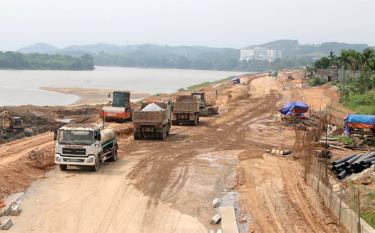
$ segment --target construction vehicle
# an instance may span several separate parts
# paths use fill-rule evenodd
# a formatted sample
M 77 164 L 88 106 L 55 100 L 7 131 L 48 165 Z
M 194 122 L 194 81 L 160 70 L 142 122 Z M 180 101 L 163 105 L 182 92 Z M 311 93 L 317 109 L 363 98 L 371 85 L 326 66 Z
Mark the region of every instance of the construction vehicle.
M 68 124 L 55 131 L 54 139 L 55 141 L 55 163 L 59 165 L 61 171 L 65 171 L 69 165 L 90 167 L 94 171 L 98 171 L 102 162 L 108 161 L 117 161 L 117 152 L 118 148 L 116 132 L 110 128 L 105 128 L 102 126 L 91 124 Z
M 199 121 L 200 105 L 198 98 L 196 96 L 188 95 L 180 95 L 176 97 L 176 101 L 173 103 L 172 114 L 172 125 L 179 125 L 190 124 L 197 125 Z
M 103 121 L 107 121 L 124 122 L 132 119 L 132 112 L 130 100 L 130 92 L 126 91 L 116 91 L 114 92 L 113 93 L 113 99 L 111 103 L 111 106 L 104 106 L 100 114 L 100 115 L 103 120 Z
M 191 93 L 191 95 L 197 97 L 199 101 L 200 109 L 200 116 L 211 116 L 217 114 L 218 114 L 218 107 L 212 105 L 207 103 L 205 97 L 205 93 L 203 92 L 193 92 L 195 93 Z
M 8 111 L 4 111 L 0 113 L 1 127 L 1 131 L 3 134 L 8 133 L 19 133 L 23 131 L 24 129 L 23 121 L 21 117 L 15 116 L 11 116 L 9 112 Z
M 134 135 L 134 139 L 137 140 L 144 138 L 155 138 L 160 140 L 164 140 L 169 134 L 171 127 L 171 101 L 165 102 L 159 102 L 143 103 L 140 109 L 133 112 Z

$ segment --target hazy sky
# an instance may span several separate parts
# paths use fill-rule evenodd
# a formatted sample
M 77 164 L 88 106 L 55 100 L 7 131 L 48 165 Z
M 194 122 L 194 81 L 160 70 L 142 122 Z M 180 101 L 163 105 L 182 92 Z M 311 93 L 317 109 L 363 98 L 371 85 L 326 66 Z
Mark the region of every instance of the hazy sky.
M 254 44 L 261 43 L 277 39 L 297 39 L 303 43 L 316 43 L 330 41 L 365 43 L 375 46 L 375 0 L 0 0 L 0 50 L 12 50 L 38 42 L 45 42 L 60 47 L 75 44 L 83 44 L 103 42 L 107 43 L 126 44 L 153 43 L 175 45 L 205 45 L 219 47 L 234 47 L 239 48 Z

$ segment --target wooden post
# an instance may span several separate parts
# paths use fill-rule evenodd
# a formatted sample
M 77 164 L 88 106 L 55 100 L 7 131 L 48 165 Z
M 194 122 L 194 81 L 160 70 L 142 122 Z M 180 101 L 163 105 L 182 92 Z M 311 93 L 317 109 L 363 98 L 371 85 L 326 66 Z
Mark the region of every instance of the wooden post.
M 319 164 L 319 168 L 318 181 L 317 190 L 318 194 L 320 194 L 319 191 L 320 180 L 321 168 L 321 163 L 318 159 Z
M 341 217 L 342 213 L 341 215 L 342 211 L 342 193 L 343 191 L 341 183 L 340 186 L 340 194 L 339 199 L 340 197 L 340 201 L 339 204 L 340 202 L 339 207 L 339 226 L 341 223 Z
M 358 216 L 358 233 L 361 233 L 361 216 L 360 211 L 361 213 L 360 208 L 360 191 L 358 187 L 357 191 L 358 189 L 357 196 L 357 204 L 358 210 L 357 208 L 358 214 L 357 212 Z

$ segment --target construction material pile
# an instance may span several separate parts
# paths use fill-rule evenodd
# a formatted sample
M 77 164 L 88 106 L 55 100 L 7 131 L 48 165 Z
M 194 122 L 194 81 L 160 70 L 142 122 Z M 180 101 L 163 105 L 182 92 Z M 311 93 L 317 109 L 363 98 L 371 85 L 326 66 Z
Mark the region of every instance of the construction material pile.
M 336 177 L 340 180 L 353 173 L 358 173 L 368 168 L 373 164 L 375 164 L 375 152 L 367 152 L 369 153 L 354 154 L 338 160 L 332 162 L 332 170 L 336 173 Z
M 162 109 L 161 107 L 154 103 L 151 103 L 149 104 L 140 111 L 161 111 Z

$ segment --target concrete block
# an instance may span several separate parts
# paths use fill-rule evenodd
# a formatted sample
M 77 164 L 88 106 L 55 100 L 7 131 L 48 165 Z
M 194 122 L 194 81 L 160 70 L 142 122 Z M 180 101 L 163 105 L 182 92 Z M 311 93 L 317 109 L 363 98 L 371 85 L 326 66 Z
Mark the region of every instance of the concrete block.
M 218 214 L 214 215 L 211 219 L 211 222 L 209 223 L 214 224 L 218 224 L 220 222 L 221 218 L 222 217 Z
M 284 155 L 284 150 L 279 150 L 279 155 Z
M 216 233 L 222 233 L 224 232 L 220 229 L 216 231 L 218 232 Z
M 11 212 L 11 204 L 10 206 L 9 204 L 5 206 L 2 210 L 0 214 L 0 216 L 9 216 Z
M 6 230 L 10 229 L 13 225 L 13 223 L 11 219 L 9 218 L 4 221 L 0 223 L 0 230 Z
M 280 152 L 280 150 L 279 149 L 275 149 L 275 153 L 277 156 Z
M 10 215 L 12 216 L 16 216 L 20 215 L 21 211 L 22 213 L 22 208 L 20 204 L 21 203 L 15 202 L 13 204 L 12 202 Z
M 219 207 L 221 202 L 220 198 L 216 198 L 212 201 L 214 202 L 212 203 L 214 208 L 215 208 Z
M 271 154 L 276 154 L 276 149 L 272 149 L 271 152 Z

